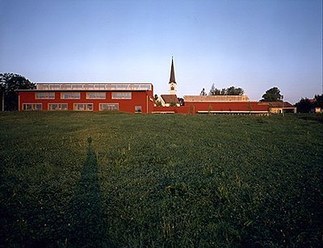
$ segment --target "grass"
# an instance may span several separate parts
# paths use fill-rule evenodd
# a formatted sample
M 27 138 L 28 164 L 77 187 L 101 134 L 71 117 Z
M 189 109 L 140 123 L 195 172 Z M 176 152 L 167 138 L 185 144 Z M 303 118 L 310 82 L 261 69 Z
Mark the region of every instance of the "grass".
M 321 245 L 320 201 L 322 195 L 323 133 L 322 116 L 302 115 L 260 117 L 246 116 L 130 115 L 126 114 L 66 112 L 62 113 L 46 112 L 0 113 L 0 247 L 282 247 L 317 247 Z

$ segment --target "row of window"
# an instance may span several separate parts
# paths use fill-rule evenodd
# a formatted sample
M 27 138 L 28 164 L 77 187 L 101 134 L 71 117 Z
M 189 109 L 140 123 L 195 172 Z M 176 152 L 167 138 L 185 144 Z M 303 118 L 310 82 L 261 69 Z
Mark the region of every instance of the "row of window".
M 74 103 L 73 106 L 73 110 L 78 111 L 93 111 L 93 103 Z M 99 110 L 102 111 L 118 111 L 119 109 L 119 104 L 117 103 L 100 103 L 99 106 Z M 48 106 L 48 110 L 53 111 L 61 111 L 68 110 L 68 104 L 66 103 L 49 103 Z M 42 110 L 42 104 L 40 103 L 24 103 L 22 107 L 23 111 L 38 111 Z M 140 107 L 141 110 L 141 106 L 137 106 L 135 107 Z
M 132 99 L 132 92 L 112 92 L 112 99 Z M 86 99 L 106 99 L 106 92 L 87 92 L 86 95 Z M 35 94 L 35 98 L 38 99 L 55 99 L 55 92 L 36 92 Z M 60 94 L 60 99 L 80 99 L 80 92 L 63 92 L 61 93 Z

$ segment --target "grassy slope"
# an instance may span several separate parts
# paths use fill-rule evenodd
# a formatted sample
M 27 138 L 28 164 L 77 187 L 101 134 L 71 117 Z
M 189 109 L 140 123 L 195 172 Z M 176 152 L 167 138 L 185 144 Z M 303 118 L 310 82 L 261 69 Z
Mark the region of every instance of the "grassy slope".
M 5 113 L 0 115 L 0 222 L 0 246 L 29 246 L 78 247 L 82 246 L 151 247 L 277 246 L 316 246 L 320 243 L 319 208 L 323 154 L 323 124 L 315 120 L 293 116 L 280 117 L 200 116 L 171 116 L 65 112 L 61 113 Z

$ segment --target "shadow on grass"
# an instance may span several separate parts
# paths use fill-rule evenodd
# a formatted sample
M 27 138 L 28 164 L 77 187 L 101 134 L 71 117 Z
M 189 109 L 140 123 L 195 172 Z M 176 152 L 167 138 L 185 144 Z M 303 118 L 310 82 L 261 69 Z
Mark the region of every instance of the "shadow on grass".
M 73 247 L 110 247 L 112 246 L 106 236 L 106 228 L 103 208 L 102 203 L 102 197 L 98 175 L 98 165 L 96 156 L 92 144 L 92 139 L 90 136 L 88 139 L 87 156 L 81 174 L 81 178 L 77 186 L 76 192 L 72 200 L 72 217 L 70 225 L 70 230 L 68 244 Z

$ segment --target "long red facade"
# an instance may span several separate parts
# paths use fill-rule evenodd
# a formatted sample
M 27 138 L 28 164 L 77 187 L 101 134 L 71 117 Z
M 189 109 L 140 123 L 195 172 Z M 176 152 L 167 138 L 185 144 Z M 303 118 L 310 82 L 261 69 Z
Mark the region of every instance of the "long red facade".
M 200 113 L 229 114 L 269 114 L 269 106 L 252 101 L 236 101 L 214 102 L 202 102 L 204 101 L 185 102 L 183 106 L 173 107 L 158 107 L 154 105 L 153 85 L 149 83 L 74 83 L 41 83 L 37 85 L 37 89 L 31 90 L 18 90 L 19 107 L 19 111 L 28 111 L 32 110 L 45 111 L 57 111 L 61 110 L 70 111 L 116 111 L 132 113 L 169 113 L 192 114 Z
M 136 88 L 138 89 L 132 88 L 130 83 L 123 87 L 122 83 L 117 85 L 120 87 L 114 90 L 104 89 L 76 89 L 74 90 L 50 89 L 22 90 L 18 91 L 19 111 L 37 110 L 50 111 L 59 110 L 82 111 L 102 111 L 111 110 L 134 113 L 152 113 L 154 105 L 152 85 L 144 85 L 146 89 Z
M 231 114 L 229 113 L 236 114 L 269 114 L 269 109 L 268 105 L 263 105 L 258 102 L 245 101 L 247 102 L 185 102 L 184 106 L 176 107 L 155 107 L 154 109 L 155 113 L 176 113 L 187 114 L 204 113 Z

